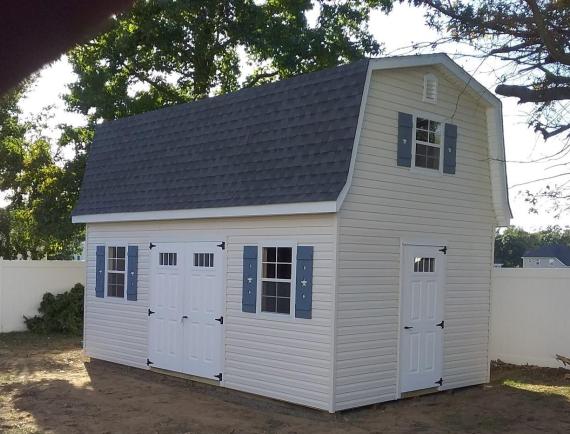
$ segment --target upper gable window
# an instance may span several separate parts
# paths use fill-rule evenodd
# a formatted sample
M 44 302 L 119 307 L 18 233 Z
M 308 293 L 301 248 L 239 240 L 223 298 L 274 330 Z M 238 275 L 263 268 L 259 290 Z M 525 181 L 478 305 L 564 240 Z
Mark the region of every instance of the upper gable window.
M 438 81 L 436 76 L 432 74 L 425 74 L 424 78 L 423 101 L 428 102 L 435 104 L 437 103 Z
M 436 170 L 440 170 L 440 162 L 442 135 L 442 123 L 424 118 L 417 117 L 415 127 L 415 148 L 414 163 L 415 167 L 419 167 Z

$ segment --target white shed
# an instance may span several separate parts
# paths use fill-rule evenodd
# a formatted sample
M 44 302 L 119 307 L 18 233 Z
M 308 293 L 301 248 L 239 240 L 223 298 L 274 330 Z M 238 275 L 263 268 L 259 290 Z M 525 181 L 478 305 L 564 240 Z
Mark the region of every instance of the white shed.
M 230 94 L 104 123 L 97 129 L 73 222 L 87 223 L 87 278 L 85 306 L 85 352 L 91 357 L 145 369 L 176 372 L 212 380 L 223 386 L 332 412 L 400 398 L 411 392 L 445 390 L 489 381 L 488 339 L 494 228 L 508 224 L 511 217 L 508 201 L 500 101 L 443 54 L 365 60 Z

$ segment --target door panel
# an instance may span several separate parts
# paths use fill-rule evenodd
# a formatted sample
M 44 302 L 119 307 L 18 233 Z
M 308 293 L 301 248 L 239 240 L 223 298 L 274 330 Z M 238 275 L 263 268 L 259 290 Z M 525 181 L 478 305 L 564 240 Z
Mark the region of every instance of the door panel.
M 151 310 L 155 312 L 150 319 L 149 342 L 149 358 L 155 367 L 211 378 L 221 372 L 223 355 L 223 325 L 215 319 L 221 317 L 223 312 L 223 282 L 222 251 L 216 243 L 199 242 L 195 243 L 160 243 L 151 256 L 152 264 Z
M 439 251 L 440 247 L 405 245 L 402 260 L 402 282 L 401 309 L 402 327 L 400 337 L 401 341 L 400 366 L 400 391 L 405 392 L 435 387 L 442 374 L 443 350 L 443 329 L 437 325 L 443 320 L 443 303 L 446 261 L 445 255 Z
M 180 248 L 176 245 L 159 246 L 151 256 L 153 264 L 151 299 L 150 308 L 153 313 L 149 316 L 149 341 L 150 351 L 149 358 L 153 363 L 154 367 L 171 370 L 178 370 L 180 366 L 180 346 L 183 332 L 180 328 L 181 318 L 181 305 L 184 287 L 184 275 L 180 266 L 176 265 L 159 265 L 160 254 L 170 253 L 180 256 Z
M 190 283 L 185 293 L 185 308 L 189 313 L 189 319 L 186 326 L 185 333 L 188 337 L 185 341 L 186 350 L 185 355 L 185 372 L 189 374 L 211 378 L 221 372 L 223 327 L 216 319 L 221 317 L 223 312 L 222 273 L 222 250 L 214 243 L 195 243 L 190 246 L 190 256 L 191 260 L 188 266 L 187 274 Z

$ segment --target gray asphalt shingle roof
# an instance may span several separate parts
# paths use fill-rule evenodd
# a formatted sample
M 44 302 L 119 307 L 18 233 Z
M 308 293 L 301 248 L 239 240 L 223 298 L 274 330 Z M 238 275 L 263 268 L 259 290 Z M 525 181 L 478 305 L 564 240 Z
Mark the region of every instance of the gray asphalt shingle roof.
M 80 196 L 73 215 L 226 207 L 237 206 L 329 201 L 336 200 L 347 179 L 368 64 L 367 59 L 351 64 L 299 76 L 294 78 L 225 95 L 162 109 L 105 123 L 97 128 L 88 160 Z
M 526 251 L 523 257 L 551 257 L 558 258 L 564 265 L 570 266 L 570 246 L 564 245 L 560 245 L 546 246 L 542 246 L 537 248 Z

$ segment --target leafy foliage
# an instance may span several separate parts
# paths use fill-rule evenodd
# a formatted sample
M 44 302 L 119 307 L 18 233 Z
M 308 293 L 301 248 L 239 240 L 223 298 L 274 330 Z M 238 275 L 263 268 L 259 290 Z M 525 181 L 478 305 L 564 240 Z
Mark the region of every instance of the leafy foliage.
M 50 143 L 41 133 L 40 119 L 30 123 L 21 122 L 17 101 L 25 92 L 25 86 L 10 94 L 0 106 L 0 157 L 4 163 L 0 169 L 0 191 L 7 192 L 10 203 L 2 218 L 0 245 L 3 257 L 66 258 L 76 252 L 83 234 L 83 226 L 71 224 L 71 212 L 78 196 L 86 160 L 95 125 L 102 120 L 114 119 L 237 89 L 335 65 L 379 53 L 381 48 L 368 31 L 367 24 L 371 8 L 390 8 L 390 0 L 340 1 L 319 0 L 316 4 L 319 12 L 315 25 L 310 24 L 306 15 L 314 6 L 309 0 L 270 0 L 260 4 L 252 0 L 181 0 L 174 2 L 155 0 L 138 0 L 131 10 L 117 16 L 106 32 L 69 52 L 69 59 L 77 76 L 65 98 L 69 109 L 87 116 L 88 125 L 80 128 L 63 125 L 58 144 Z M 74 157 L 68 161 L 60 157 L 63 148 L 73 149 Z M 246 62 L 251 73 L 240 83 Z
M 155 0 L 139 0 L 130 11 L 117 16 L 108 30 L 93 40 L 72 50 L 69 59 L 77 76 L 65 98 L 69 109 L 82 114 L 88 119 L 87 127 L 62 126 L 62 134 L 54 154 L 50 153 L 50 145 L 39 133 L 36 141 L 26 141 L 21 134 L 16 139 L 3 141 L 0 152 L 5 154 L 4 174 L 0 173 L 0 189 L 10 191 L 10 243 L 13 250 L 6 256 L 22 256 L 64 258 L 75 252 L 84 231 L 81 226 L 71 224 L 70 214 L 78 196 L 86 159 L 96 124 L 102 120 L 110 120 L 204 97 L 234 91 L 243 86 L 251 86 L 301 73 L 320 69 L 379 53 L 381 48 L 368 31 L 367 24 L 371 8 L 389 8 L 392 0 L 340 1 L 321 0 L 317 2 L 318 17 L 314 25 L 310 24 L 306 14 L 314 7 L 309 0 L 270 0 L 261 4 L 252 0 L 181 0 L 174 2 Z M 65 147 L 74 149 L 75 157 L 68 162 L 60 158 L 59 151 Z M 240 78 L 248 61 L 250 73 L 241 83 Z
M 83 318 L 84 286 L 78 283 L 72 288 L 66 292 L 55 296 L 51 293 L 45 293 L 40 304 L 39 311 L 40 315 L 29 318 L 24 316 L 25 323 L 27 327 L 31 332 L 44 334 L 47 333 L 62 333 L 81 336 L 83 332 Z
M 77 77 L 65 98 L 69 110 L 82 114 L 87 118 L 87 126 L 79 128 L 63 125 L 58 143 L 50 143 L 41 133 L 40 119 L 28 124 L 21 120 L 17 102 L 27 88 L 22 86 L 0 103 L 0 190 L 6 193 L 10 203 L 4 215 L 0 215 L 0 253 L 7 259 L 19 254 L 25 257 L 65 258 L 76 252 L 83 233 L 83 226 L 71 224 L 70 214 L 78 196 L 86 159 L 95 126 L 102 120 L 110 120 L 204 97 L 234 91 L 243 86 L 251 86 L 305 72 L 312 71 L 380 53 L 381 47 L 368 31 L 367 22 L 372 8 L 390 9 L 391 0 L 317 0 L 270 0 L 263 2 L 251 0 L 180 0 L 176 1 L 138 0 L 132 9 L 115 17 L 105 33 L 71 51 L 68 56 Z M 63 159 L 60 152 L 65 148 L 74 150 L 74 157 L 70 160 Z M 315 16 L 314 23 L 307 18 L 308 13 Z
M 488 0 L 443 2 L 436 0 L 410 0 L 411 3 L 428 7 L 428 23 L 440 31 L 445 30 L 453 41 L 466 42 L 475 47 L 482 56 L 493 56 L 506 62 L 505 69 L 498 71 L 500 83 L 496 89 L 497 93 L 504 96 L 518 98 L 520 103 L 530 103 L 534 105 L 534 111 L 529 123 L 546 138 L 570 131 L 570 119 L 565 107 L 570 99 L 570 0 L 551 1 L 529 0 L 520 1 L 504 0 Z
M 509 268 L 516 267 L 522 267 L 522 257 L 527 250 L 542 246 L 551 245 L 565 244 L 570 246 L 570 229 L 564 230 L 557 226 L 553 226 L 541 231 L 533 233 L 527 232 L 521 228 L 513 227 L 507 228 L 504 232 L 496 234 L 495 243 L 495 263 L 503 264 L 503 267 Z
M 66 162 L 55 152 L 50 141 L 41 134 L 43 126 L 41 117 L 32 121 L 22 122 L 18 101 L 25 93 L 28 82 L 3 98 L 0 102 L 0 188 L 9 202 L 8 207 L 2 211 L 0 229 L 0 255 L 8 260 L 20 255 L 25 258 L 30 256 L 35 259 L 45 257 L 61 259 L 69 257 L 78 250 L 82 234 L 82 228 L 72 225 L 70 218 L 71 210 L 77 196 L 79 180 L 83 171 L 83 159 L 79 158 Z
M 170 105 L 237 90 L 243 84 L 249 86 L 331 66 L 379 53 L 381 48 L 368 31 L 367 26 L 370 10 L 375 7 L 389 8 L 391 4 L 389 0 L 345 1 L 320 0 L 315 3 L 319 13 L 315 26 L 309 23 L 307 16 L 314 4 L 308 0 L 270 0 L 262 3 L 251 0 L 181 0 L 174 2 L 147 0 L 136 2 L 131 10 L 118 16 L 109 30 L 92 41 L 73 50 L 68 56 L 79 79 L 70 86 L 70 93 L 66 98 L 70 109 L 88 115 L 92 120 L 113 119 Z M 248 61 L 251 72 L 241 85 L 239 79 Z

